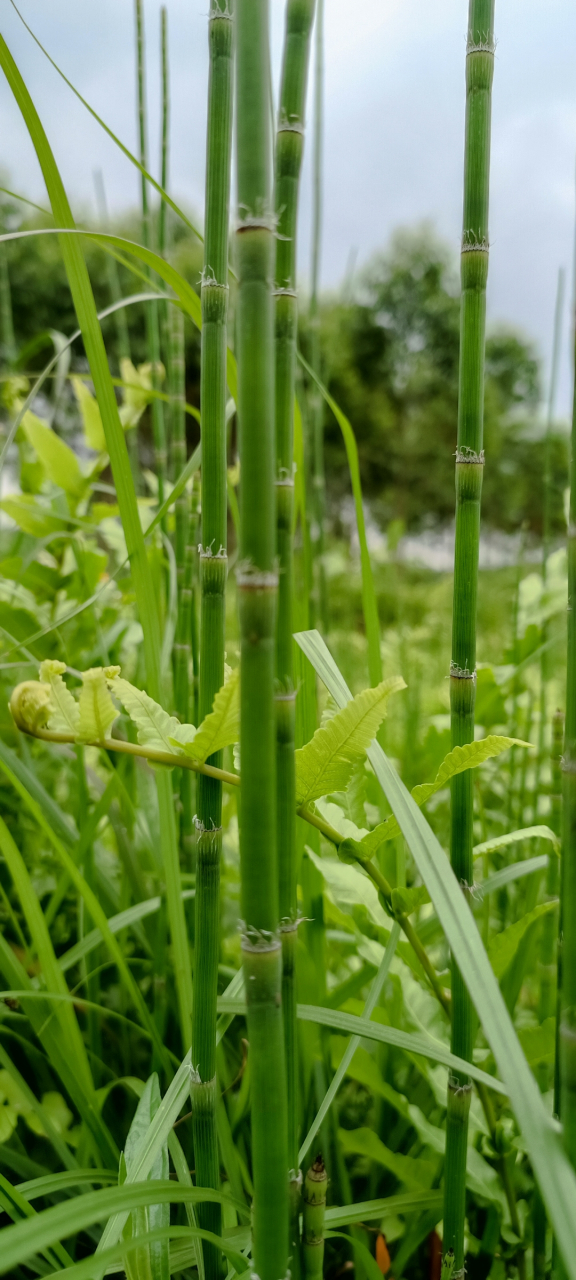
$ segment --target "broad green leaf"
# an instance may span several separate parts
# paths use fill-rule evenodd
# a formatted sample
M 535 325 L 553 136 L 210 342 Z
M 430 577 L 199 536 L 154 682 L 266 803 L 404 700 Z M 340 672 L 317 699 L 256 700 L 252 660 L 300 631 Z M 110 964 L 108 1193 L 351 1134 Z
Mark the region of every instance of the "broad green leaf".
M 123 705 L 136 727 L 139 744 L 176 755 L 178 754 L 173 744 L 177 730 L 185 728 L 192 730 L 194 726 L 181 726 L 176 717 L 171 716 L 143 690 L 137 688 L 118 675 L 109 677 L 109 687 Z
M 151 399 L 152 385 L 152 365 L 148 363 L 142 364 L 136 369 L 132 362 L 127 356 L 120 360 L 120 366 L 123 385 L 123 403 L 120 409 L 120 419 L 125 430 L 135 427 L 138 423 Z M 164 377 L 164 371 L 163 366 L 158 366 L 157 375 L 160 381 Z
M 412 790 L 411 795 L 420 808 L 435 793 L 445 787 L 452 778 L 463 772 L 476 767 L 513 746 L 528 747 L 532 744 L 516 739 L 497 735 L 491 735 L 485 738 L 451 750 L 444 759 L 433 782 L 416 785 Z M 383 842 L 397 838 L 402 833 L 396 817 L 392 816 L 373 830 L 361 843 L 361 852 L 357 850 L 356 855 L 364 858 L 373 857 Z
M 337 906 L 346 913 L 354 916 L 354 908 L 363 907 L 373 923 L 388 932 L 392 922 L 381 904 L 376 887 L 370 878 L 357 866 L 343 863 L 335 857 L 318 857 L 312 849 L 308 847 L 308 856 L 322 876 L 331 897 Z
M 158 1076 L 154 1072 L 149 1078 L 140 1099 L 127 1136 L 124 1154 L 127 1174 L 140 1145 L 144 1140 L 161 1102 Z M 147 1277 L 151 1280 L 169 1280 L 168 1241 L 163 1241 L 150 1245 L 144 1244 L 126 1258 L 126 1273 L 129 1280 L 142 1280 Z M 124 1227 L 124 1237 L 129 1238 L 143 1236 L 149 1231 L 168 1226 L 170 1221 L 170 1205 L 151 1205 L 133 1211 Z M 146 1175 L 146 1180 L 168 1180 L 169 1172 L 167 1140 L 158 1152 L 151 1168 Z
M 556 853 L 560 853 L 560 841 L 557 835 L 546 825 L 536 825 L 514 831 L 494 838 L 475 846 L 473 850 L 473 856 L 478 857 L 485 854 L 489 854 L 525 840 L 536 838 L 547 840 L 553 844 Z
M 3 1069 L 0 1073 L 0 1143 L 7 1143 L 16 1127 L 19 1115 L 23 1109 L 20 1105 L 20 1095 L 13 1087 L 13 1083 L 8 1072 Z
M 507 1091 L 531 1159 L 568 1275 L 576 1280 L 576 1178 L 518 1040 L 497 981 L 460 888 L 440 844 L 379 745 L 375 743 L 368 750 L 369 759 L 429 892 L 454 956 L 468 988 Z M 295 637 L 339 706 L 350 701 L 351 694 L 326 646 L 317 632 L 306 632 Z
M 514 738 L 497 735 L 490 735 L 485 738 L 452 749 L 447 755 L 441 765 L 433 782 L 419 785 L 413 788 L 412 795 L 419 807 L 433 794 L 444 787 L 451 779 L 461 773 L 477 766 L 509 749 L 514 746 L 531 747 L 530 743 Z
M 394 1175 L 400 1182 L 411 1188 L 429 1188 L 436 1170 L 436 1162 L 420 1158 L 416 1159 L 390 1150 L 382 1141 L 374 1130 L 366 1127 L 353 1130 L 340 1129 L 338 1134 L 339 1142 L 345 1154 L 354 1155 L 361 1155 L 381 1165 Z
M 49 1091 L 42 1095 L 41 1102 L 44 1110 L 56 1132 L 63 1136 L 67 1134 L 73 1121 L 73 1116 L 62 1095 L 55 1091 Z M 27 1126 L 39 1136 L 46 1136 L 46 1131 L 39 1116 L 31 1111 L 26 1117 Z
M 78 733 L 79 739 L 88 742 L 105 739 L 112 724 L 119 714 L 112 701 L 108 688 L 104 669 L 99 667 L 88 670 L 82 674 L 82 684 L 79 700 L 79 716 Z
M 401 911 L 408 915 L 416 910 L 420 906 L 430 902 L 430 896 L 425 886 L 417 886 L 410 888 L 394 888 L 391 895 L 392 901 L 392 906 L 395 911 Z
M 539 1027 L 527 1027 L 519 1028 L 518 1033 L 519 1039 L 529 1064 L 533 1067 L 541 1063 L 553 1064 L 555 1056 L 556 1044 L 556 1021 L 555 1017 L 548 1017 Z
M 523 981 L 532 946 L 537 935 L 540 922 L 542 916 L 557 908 L 557 901 L 548 901 L 537 906 L 513 924 L 492 938 L 488 952 L 510 1014 L 513 1014 Z
M 87 482 L 81 471 L 77 457 L 65 442 L 59 438 L 51 428 L 29 410 L 23 416 L 21 427 L 43 465 L 47 474 L 51 480 L 73 498 L 79 499 L 85 490 Z
M 55 515 L 36 500 L 33 494 L 22 493 L 9 498 L 3 499 L 0 503 L 0 509 L 6 512 L 22 531 L 36 538 L 44 538 L 49 535 L 66 529 L 66 519 Z
M 310 742 L 296 752 L 296 801 L 298 808 L 329 793 L 345 790 L 355 763 L 367 750 L 386 714 L 386 704 L 390 695 L 406 687 L 402 677 L 391 677 L 374 688 L 365 689 L 344 708 L 317 730 Z
M 179 726 L 170 740 L 172 745 L 180 748 L 190 757 L 202 762 L 225 747 L 236 744 L 239 739 L 240 726 L 239 687 L 239 668 L 235 668 L 228 676 L 224 684 L 215 696 L 212 712 L 207 715 L 191 740 L 186 736 L 191 726 Z
M 374 1056 L 360 1046 L 347 1069 L 347 1074 L 393 1106 L 399 1114 L 414 1127 L 423 1143 L 438 1154 L 445 1155 L 445 1130 L 430 1122 L 419 1107 L 411 1103 L 383 1080 Z M 502 1192 L 494 1171 L 474 1148 L 469 1146 L 467 1161 L 467 1184 L 473 1192 L 490 1200 L 502 1202 Z M 337 1067 L 340 1048 L 338 1041 L 333 1040 L 333 1064 Z
M 544 915 L 555 909 L 557 905 L 556 901 L 539 904 L 519 920 L 492 938 L 490 944 L 488 952 L 494 973 L 497 978 L 501 979 L 512 962 L 519 944 L 527 930 Z
M 82 418 L 85 440 L 89 447 L 98 453 L 106 453 L 106 440 L 99 407 L 97 401 L 90 391 L 83 379 L 77 376 L 71 376 L 71 382 L 80 410 Z
M 79 733 L 80 711 L 79 706 L 63 679 L 66 668 L 65 664 L 56 660 L 44 660 L 40 666 L 40 681 L 50 686 L 51 707 L 48 725 L 51 731 L 70 734 L 75 736 Z

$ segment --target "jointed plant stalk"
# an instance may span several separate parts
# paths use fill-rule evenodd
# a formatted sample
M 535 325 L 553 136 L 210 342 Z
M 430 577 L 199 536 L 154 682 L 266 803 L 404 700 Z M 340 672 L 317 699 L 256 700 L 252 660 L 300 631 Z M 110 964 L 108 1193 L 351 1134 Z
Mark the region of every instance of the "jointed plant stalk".
M 243 780 L 240 814 L 240 843 L 243 931 L 242 949 L 250 1043 L 254 1270 L 261 1280 L 283 1280 L 288 1268 L 288 1173 L 284 1036 L 281 1002 L 282 975 L 276 845 L 275 742 L 275 633 L 277 588 L 274 483 L 274 325 L 272 290 L 274 267 L 274 225 L 272 210 L 269 92 L 269 0 L 237 0 L 236 122 L 237 126 L 238 224 L 236 235 L 236 260 L 238 280 L 237 343 L 238 365 L 238 410 L 241 477 L 240 530 L 240 561 L 237 577 L 241 639 L 241 688 L 240 739 Z
M 201 402 L 202 416 L 202 528 L 200 562 L 201 609 L 199 709 L 200 719 L 210 712 L 214 698 L 224 681 L 225 603 L 227 568 L 226 378 L 228 288 L 228 251 L 233 91 L 233 23 L 228 6 L 211 0 L 209 20 L 210 72 L 209 76 L 206 176 L 205 249 L 201 296 L 202 308 Z M 198 778 L 195 922 L 195 989 L 193 1011 L 193 1057 L 195 1072 L 192 1088 L 194 1141 L 197 1184 L 219 1188 L 219 1162 L 216 1114 L 216 1015 L 220 922 L 219 886 L 222 839 L 222 786 L 218 780 L 202 775 Z M 220 1230 L 220 1208 L 214 1204 L 202 1208 L 201 1225 L 217 1234 Z M 218 1276 L 220 1263 L 216 1249 L 204 1247 L 207 1278 Z M 222 765 L 222 752 L 209 759 L 214 766 Z
M 458 427 L 456 462 L 456 531 L 454 581 L 452 651 L 450 680 L 452 747 L 474 740 L 474 711 L 476 680 L 476 607 L 482 477 L 484 461 L 483 430 L 486 283 L 488 270 L 488 212 L 491 100 L 494 54 L 494 0 L 470 0 L 466 66 L 466 119 L 463 230 L 461 265 L 462 286 Z M 454 1276 L 463 1273 L 467 1140 L 471 1082 L 467 1076 L 450 1076 L 448 1088 L 443 1251 L 454 1250 Z M 452 779 L 451 832 L 451 864 L 465 894 L 473 883 L 473 780 L 469 771 Z M 471 1061 L 475 1023 L 472 1001 L 456 964 L 452 964 L 452 1052 Z
M 140 164 L 148 169 L 147 150 L 146 100 L 145 75 L 144 27 L 143 0 L 135 0 L 137 55 L 138 127 Z M 152 423 L 155 454 L 155 466 L 158 483 L 158 504 L 163 504 L 166 466 L 166 441 L 163 404 L 159 397 L 154 397 L 151 406 Z M 159 320 L 156 305 L 146 306 L 146 325 L 148 356 L 151 366 L 151 382 L 154 390 L 159 390 L 160 343 Z M 147 180 L 142 173 L 141 179 L 142 240 L 145 247 L 150 248 L 152 243 L 150 211 Z
M 299 1192 L 298 1161 L 298 1095 L 295 954 L 297 934 L 297 877 L 295 787 L 295 691 L 293 651 L 293 618 L 294 412 L 297 326 L 296 261 L 298 198 L 304 139 L 304 122 L 311 27 L 314 13 L 314 0 L 287 0 L 285 36 L 276 142 L 275 205 L 278 228 L 276 247 L 275 293 L 276 506 L 279 581 L 276 662 L 277 798 L 277 846 L 283 967 L 282 993 L 286 1052 L 288 1121 L 288 1158 L 294 1181 L 291 1252 L 293 1257 L 292 1270 L 296 1266 Z

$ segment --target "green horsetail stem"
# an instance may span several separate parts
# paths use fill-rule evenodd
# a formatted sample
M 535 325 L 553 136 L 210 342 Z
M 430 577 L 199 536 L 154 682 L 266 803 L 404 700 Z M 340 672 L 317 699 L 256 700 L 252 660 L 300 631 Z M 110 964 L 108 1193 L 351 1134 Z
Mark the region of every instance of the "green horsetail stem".
M 288 1270 L 288 1171 L 284 1037 L 281 1000 L 282 976 L 276 847 L 275 745 L 276 737 L 274 691 L 277 582 L 274 473 L 274 319 L 272 289 L 274 272 L 275 230 L 271 199 L 269 0 L 237 0 L 236 15 L 237 66 L 236 99 L 238 222 L 235 240 L 238 283 L 237 326 L 239 442 L 241 474 L 240 497 L 240 559 L 237 578 L 241 640 L 241 686 L 240 737 L 243 782 L 240 810 L 240 843 L 243 931 L 242 948 L 250 1045 L 253 1205 L 253 1266 L 260 1280 L 282 1280 Z
M 137 60 L 137 89 L 139 156 L 143 169 L 148 169 L 146 103 L 144 25 L 143 0 L 135 0 Z M 159 397 L 154 397 L 151 404 L 152 425 L 155 455 L 155 468 L 158 481 L 158 496 L 159 506 L 164 502 L 164 486 L 166 466 L 166 442 L 163 403 Z M 156 304 L 147 304 L 145 313 L 148 356 L 151 366 L 151 382 L 154 390 L 160 390 L 159 368 L 160 364 L 160 348 L 159 321 Z M 142 173 L 141 181 L 142 240 L 144 247 L 150 248 L 152 240 L 147 180 Z
M 296 348 L 298 315 L 296 285 L 298 208 L 310 42 L 315 0 L 287 0 L 285 33 L 276 142 L 275 205 L 278 228 L 275 277 L 276 508 L 279 581 L 276 660 L 277 798 L 277 846 L 283 969 L 282 993 L 286 1057 L 288 1121 L 288 1159 L 292 1174 L 292 1271 L 296 1260 L 300 1183 L 298 1168 L 299 1137 L 295 955 L 298 915 L 295 792 L 295 691 L 293 651 L 293 607 L 294 419 Z
M 179 719 L 185 724 L 191 720 L 190 677 L 191 649 L 190 635 L 192 613 L 193 577 L 196 557 L 195 530 L 191 515 L 191 495 L 185 487 L 175 502 L 175 550 L 177 585 L 177 617 L 173 648 L 174 708 Z M 186 466 L 184 314 L 178 306 L 168 304 L 168 372 L 171 401 L 170 461 L 171 465 L 171 478 L 174 482 Z M 180 841 L 186 869 L 191 870 L 194 856 L 193 781 L 188 771 L 181 771 L 179 789 L 181 810 L 180 817 Z
M 461 265 L 462 294 L 461 309 L 458 430 L 456 461 L 456 518 L 452 649 L 450 676 L 452 747 L 474 740 L 474 712 L 476 681 L 476 605 L 480 524 L 480 504 L 484 461 L 483 430 L 486 289 L 488 269 L 488 218 L 491 100 L 494 54 L 494 0 L 470 0 L 466 63 L 466 114 L 463 226 Z M 450 1075 L 448 1087 L 444 1216 L 444 1250 L 454 1249 L 454 1277 L 463 1275 L 468 1120 L 472 1085 L 467 1075 Z M 451 780 L 451 864 L 465 894 L 469 894 L 473 883 L 473 779 L 470 771 Z M 475 1019 L 471 999 L 456 964 L 452 964 L 452 1051 L 466 1061 L 472 1058 Z
M 202 319 L 201 387 L 202 430 L 200 587 L 201 597 L 199 719 L 210 713 L 213 701 L 224 680 L 225 634 L 225 600 L 227 567 L 226 376 L 228 289 L 228 258 L 233 86 L 233 22 L 227 3 L 211 0 L 208 26 L 209 54 L 204 263 L 201 291 Z M 222 842 L 222 785 L 218 780 L 200 774 L 197 785 L 197 819 L 195 922 L 195 977 L 193 1015 L 193 1059 L 195 1071 L 192 1087 L 194 1146 L 197 1185 L 219 1188 L 219 1160 L 216 1109 L 216 1034 L 220 917 L 220 865 Z M 200 1226 L 220 1235 L 221 1206 L 205 1204 L 200 1211 Z M 207 1280 L 220 1274 L 220 1256 L 214 1246 L 203 1245 Z M 222 766 L 221 751 L 208 759 L 211 765 Z
M 322 1156 L 318 1154 L 313 1164 L 307 1172 L 304 1184 L 303 1203 L 303 1226 L 302 1249 L 304 1274 L 307 1280 L 322 1280 L 324 1252 L 324 1227 L 327 1186 L 327 1175 Z

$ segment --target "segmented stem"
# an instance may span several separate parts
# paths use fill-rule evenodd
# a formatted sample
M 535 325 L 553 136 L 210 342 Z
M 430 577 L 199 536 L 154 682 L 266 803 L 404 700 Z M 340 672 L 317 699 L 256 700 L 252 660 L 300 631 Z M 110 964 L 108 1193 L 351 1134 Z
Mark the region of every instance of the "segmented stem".
M 277 542 L 279 577 L 276 662 L 277 802 L 277 845 L 279 876 L 279 905 L 282 938 L 283 984 L 282 990 L 286 1055 L 288 1122 L 288 1157 L 291 1168 L 297 1171 L 299 1137 L 297 1079 L 298 1072 L 295 961 L 297 905 L 297 875 L 295 793 L 295 698 L 293 650 L 293 615 L 294 411 L 297 325 L 296 256 L 298 201 L 304 138 L 304 120 L 311 30 L 314 12 L 314 0 L 287 0 L 285 33 L 276 142 L 275 205 L 278 228 L 275 279 L 276 504 Z M 295 1193 L 291 1229 L 292 1271 L 297 1258 L 298 1199 Z
M 201 393 L 202 426 L 202 472 L 200 575 L 201 603 L 199 711 L 200 720 L 211 711 L 214 698 L 224 681 L 225 601 L 227 570 L 226 371 L 228 290 L 228 243 L 232 130 L 233 30 L 229 9 L 215 0 L 211 0 L 208 31 L 210 64 L 208 98 L 204 267 L 201 294 L 202 316 Z M 197 786 L 197 820 L 195 923 L 195 987 L 193 1013 L 193 1059 L 197 1074 L 192 1087 L 194 1142 L 197 1183 L 204 1186 L 219 1187 L 219 1159 L 216 1114 L 216 1031 L 220 917 L 219 895 L 222 836 L 222 787 L 219 780 L 200 775 Z M 219 1235 L 221 1215 L 219 1205 L 202 1205 L 201 1225 Z M 219 1274 L 221 1260 L 215 1247 L 203 1245 L 207 1280 Z M 221 751 L 208 759 L 211 765 L 222 767 Z
M 274 480 L 274 318 L 272 288 L 274 269 L 274 232 L 271 183 L 269 8 L 268 0 L 237 0 L 237 111 L 238 226 L 236 236 L 238 288 L 237 330 L 239 439 L 241 473 L 240 564 L 237 576 L 241 641 L 241 746 L 243 781 L 240 816 L 240 849 L 244 932 L 242 944 L 251 1068 L 252 1167 L 254 1186 L 253 1227 L 254 1270 L 261 1280 L 282 1280 L 288 1268 L 288 1175 L 284 1041 L 281 1000 L 282 968 L 279 922 L 276 840 L 275 745 L 276 736 L 274 694 L 277 579 Z
M 488 219 L 491 93 L 494 55 L 493 36 L 494 0 L 470 0 L 466 71 L 466 123 L 463 226 L 461 266 L 462 284 L 458 432 L 456 463 L 456 527 L 451 674 L 450 678 L 452 747 L 473 741 L 476 676 L 476 607 L 482 477 L 484 464 L 483 431 L 486 286 L 488 270 Z M 467 1138 L 471 1083 L 465 1075 L 451 1076 L 448 1088 L 444 1218 L 444 1250 L 454 1250 L 454 1276 L 463 1272 Z M 452 779 L 451 834 L 451 863 L 462 887 L 473 884 L 473 779 L 470 770 Z M 456 964 L 452 964 L 452 1052 L 471 1061 L 475 1023 L 472 1002 Z

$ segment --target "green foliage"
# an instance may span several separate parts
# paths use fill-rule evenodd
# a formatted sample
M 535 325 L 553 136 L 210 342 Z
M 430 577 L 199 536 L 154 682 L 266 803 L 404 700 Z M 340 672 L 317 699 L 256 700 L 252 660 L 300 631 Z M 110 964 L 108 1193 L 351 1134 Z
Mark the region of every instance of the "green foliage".
M 366 751 L 385 717 L 387 701 L 391 694 L 406 687 L 401 677 L 392 677 L 379 684 L 376 688 L 364 690 L 347 706 L 318 729 L 309 743 L 296 752 L 296 804 L 301 807 L 331 792 L 346 789 L 354 764 Z
M 323 304 L 320 335 L 328 389 L 356 428 L 364 493 L 372 498 L 384 524 L 400 519 L 406 528 L 416 528 L 432 518 L 439 522 L 452 519 L 454 511 L 452 454 L 456 437 L 459 337 L 459 288 L 451 250 L 427 226 L 395 233 L 388 249 L 370 261 L 356 287 L 354 301 Z M 488 524 L 513 530 L 525 522 L 540 533 L 542 525 L 541 479 L 544 467 L 544 439 L 533 430 L 540 392 L 538 363 L 532 347 L 511 329 L 501 328 L 488 334 L 486 349 L 485 443 L 490 459 L 483 490 L 483 515 Z M 562 495 L 567 475 L 566 436 L 554 431 L 552 442 L 554 532 L 562 533 Z M 342 443 L 328 412 L 323 425 L 327 444 L 327 481 L 333 493 L 341 496 L 344 475 Z

